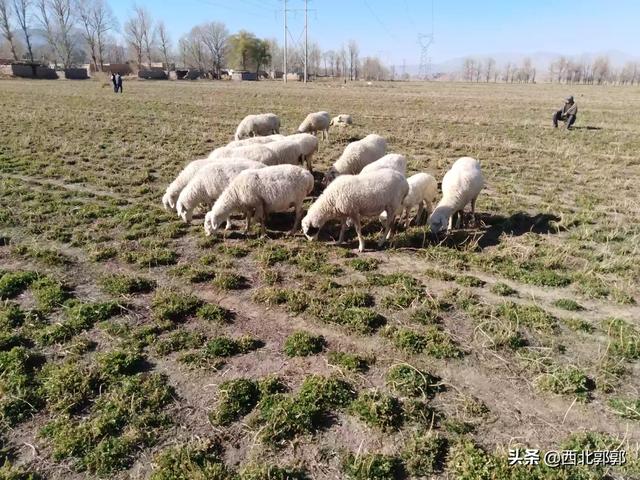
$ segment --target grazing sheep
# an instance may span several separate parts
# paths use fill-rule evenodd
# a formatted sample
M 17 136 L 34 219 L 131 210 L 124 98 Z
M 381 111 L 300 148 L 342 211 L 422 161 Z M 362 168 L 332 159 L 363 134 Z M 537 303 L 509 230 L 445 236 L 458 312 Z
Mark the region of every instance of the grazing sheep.
M 255 144 L 264 144 L 284 139 L 286 136 L 279 134 L 272 134 L 274 135 L 252 137 L 241 140 L 237 140 L 229 142 L 225 147 L 234 148 Z
M 176 202 L 182 190 L 195 175 L 200 168 L 201 168 L 212 161 L 208 158 L 206 159 L 201 159 L 195 160 L 187 164 L 171 184 L 167 188 L 162 200 L 163 205 L 166 210 L 172 210 L 175 208 Z
M 360 174 L 362 174 L 386 168 L 394 170 L 406 177 L 407 158 L 403 155 L 390 153 L 392 154 L 387 154 L 375 161 L 367 165 L 361 170 Z
M 433 234 L 439 233 L 446 229 L 451 230 L 453 225 L 453 214 L 460 213 L 455 227 L 460 228 L 460 222 L 465 206 L 470 203 L 471 207 L 472 218 L 475 224 L 475 202 L 484 185 L 484 181 L 479 162 L 471 157 L 462 157 L 456 161 L 443 178 L 442 185 L 442 198 L 429 218 L 430 229 Z
M 308 171 L 312 171 L 312 162 L 314 153 L 318 150 L 318 140 L 316 136 L 306 133 L 298 133 L 300 134 L 295 134 L 284 137 L 288 140 L 292 140 L 298 143 L 300 150 L 301 162 L 306 163 Z
M 204 226 L 206 235 L 210 235 L 217 231 L 225 220 L 234 212 L 242 212 L 247 216 L 246 233 L 251 225 L 251 220 L 254 216 L 261 224 L 262 235 L 266 234 L 266 218 L 269 213 L 286 211 L 293 207 L 295 208 L 295 222 L 289 234 L 293 234 L 297 230 L 302 214 L 302 204 L 307 195 L 312 191 L 314 184 L 313 175 L 304 168 L 292 165 L 279 165 L 260 169 L 243 171 L 234 178 L 215 203 L 210 212 L 206 213 Z
M 363 252 L 365 245 L 361 230 L 361 217 L 377 216 L 386 211 L 385 229 L 379 242 L 379 247 L 391 238 L 396 216 L 401 212 L 403 199 L 407 195 L 409 187 L 404 175 L 389 169 L 358 175 L 344 175 L 339 177 L 327 187 L 317 200 L 311 206 L 307 214 L 302 221 L 303 234 L 310 240 L 316 239 L 320 230 L 327 221 L 334 219 L 341 219 L 341 228 L 338 243 L 343 242 L 347 224 L 347 218 L 351 220 L 356 230 L 359 242 L 359 251 Z
M 211 162 L 199 169 L 195 175 L 181 192 L 176 203 L 176 209 L 178 214 L 185 223 L 189 223 L 192 218 L 193 210 L 200 204 L 206 204 L 210 207 L 213 203 L 221 194 L 235 176 L 245 170 L 252 169 L 265 168 L 264 164 L 256 161 L 241 159 L 237 159 L 233 163 Z
M 265 136 L 275 134 L 279 134 L 280 126 L 280 120 L 278 116 L 272 113 L 265 113 L 267 114 L 250 115 L 246 116 L 239 124 L 235 133 L 235 140 L 241 140 L 245 138 L 256 136 Z
M 328 140 L 329 136 L 328 130 L 330 125 L 330 117 L 328 113 L 324 111 L 319 112 L 310 113 L 300 125 L 297 131 L 299 133 L 310 133 L 315 135 L 318 131 L 322 132 L 322 139 Z
M 352 125 L 353 121 L 351 115 L 345 114 L 341 114 L 331 119 L 330 126 L 338 126 L 343 127 L 348 125 Z
M 405 215 L 405 228 L 409 227 L 411 218 L 410 214 L 413 208 L 417 206 L 418 210 L 415 219 L 416 224 L 420 224 L 425 210 L 427 217 L 430 213 L 437 198 L 437 181 L 433 176 L 427 173 L 418 173 L 406 179 L 409 185 L 409 191 L 403 202 L 404 211 L 401 220 Z M 381 222 L 386 218 L 384 212 L 380 217 Z
M 360 140 L 350 143 L 345 149 L 340 157 L 326 173 L 323 182 L 326 186 L 338 176 L 345 174 L 358 174 L 364 167 L 385 155 L 386 149 L 386 140 L 382 137 L 376 134 L 371 134 Z
M 262 144 L 248 145 L 234 148 L 224 147 L 215 150 L 210 154 L 209 159 L 214 160 L 224 160 L 227 162 L 232 162 L 238 158 L 247 159 L 260 162 L 266 165 L 292 164 L 297 165 L 301 163 L 301 158 L 300 147 L 296 141 L 288 140 L 286 136 L 283 140 Z

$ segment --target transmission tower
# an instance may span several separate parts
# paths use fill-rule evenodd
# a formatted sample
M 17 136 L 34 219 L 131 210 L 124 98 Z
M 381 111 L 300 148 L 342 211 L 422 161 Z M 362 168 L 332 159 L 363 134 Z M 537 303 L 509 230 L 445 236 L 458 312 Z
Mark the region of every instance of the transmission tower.
M 434 39 L 432 34 L 427 35 L 423 34 L 418 34 L 418 43 L 421 51 L 418 76 L 422 80 L 426 80 L 431 72 L 431 59 L 429 55 L 429 49 L 433 43 Z
M 434 1 L 432 0 L 431 3 L 431 34 L 418 34 L 418 43 L 420 50 L 420 59 L 418 75 L 420 79 L 427 80 L 431 72 L 431 67 L 430 48 L 434 41 Z

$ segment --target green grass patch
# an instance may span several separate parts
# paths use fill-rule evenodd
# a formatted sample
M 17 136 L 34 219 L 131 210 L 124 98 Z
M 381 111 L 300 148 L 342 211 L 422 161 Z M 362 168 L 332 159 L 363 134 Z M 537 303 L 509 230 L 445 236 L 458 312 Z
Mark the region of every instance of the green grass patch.
M 348 261 L 348 265 L 355 270 L 361 272 L 369 272 L 377 270 L 379 266 L 380 262 L 378 259 L 372 259 L 356 258 Z
M 233 312 L 215 304 L 208 303 L 199 307 L 196 313 L 196 317 L 204 321 L 216 323 L 222 325 L 232 323 L 234 316 Z
M 233 380 L 226 381 L 219 385 L 219 399 L 215 410 L 210 413 L 209 418 L 212 424 L 223 426 L 228 425 L 251 412 L 258 402 L 260 398 L 260 390 L 257 382 L 249 379 L 240 378 Z
M 356 400 L 352 401 L 349 411 L 362 421 L 371 427 L 377 428 L 383 431 L 391 431 L 398 430 L 403 422 L 403 414 L 402 405 L 399 400 L 394 397 L 378 392 L 361 392 Z
M 149 293 L 156 288 L 156 282 L 150 279 L 142 277 L 134 276 L 127 274 L 110 274 L 105 276 L 101 280 L 101 285 L 104 291 L 112 295 L 129 295 Z
M 594 387 L 593 380 L 590 379 L 583 370 L 573 366 L 558 366 L 540 376 L 536 381 L 536 386 L 541 390 L 550 392 L 561 395 L 568 395 L 575 396 L 583 400 L 589 400 L 590 394 Z
M 202 306 L 202 300 L 193 295 L 170 290 L 160 290 L 155 293 L 151 304 L 153 317 L 157 320 L 164 320 L 176 323 L 184 322 L 188 317 L 196 313 L 197 309 Z
M 297 331 L 287 337 L 284 344 L 283 350 L 286 355 L 290 357 L 301 356 L 308 356 L 322 352 L 326 345 L 325 337 L 313 335 L 305 331 Z
M 160 355 L 164 356 L 174 352 L 189 349 L 193 349 L 201 347 L 205 341 L 205 336 L 198 332 L 193 332 L 181 329 L 180 329 L 171 333 L 165 338 L 161 339 L 155 343 L 155 351 Z
M 218 442 L 207 439 L 203 439 L 187 443 L 183 443 L 164 449 L 154 459 L 155 466 L 149 480 L 226 480 L 232 478 L 231 472 L 225 466 L 222 455 L 222 449 Z
M 420 396 L 425 397 L 431 397 L 442 388 L 439 386 L 440 378 L 429 373 L 416 368 L 407 364 L 402 364 L 391 367 L 388 371 L 386 377 L 387 385 L 393 390 L 405 396 L 414 397 Z
M 42 277 L 32 283 L 30 288 L 39 309 L 46 313 L 58 308 L 62 306 L 62 305 L 69 296 L 69 289 L 60 282 L 49 277 Z
M 0 299 L 10 299 L 17 296 L 29 287 L 32 283 L 38 279 L 38 275 L 36 272 L 24 271 L 14 271 L 10 272 L 5 272 L 0 278 Z
M 349 371 L 362 373 L 367 371 L 369 367 L 369 360 L 366 358 L 356 354 L 346 352 L 334 351 L 328 352 L 327 358 L 330 365 L 332 365 L 343 368 Z
M 582 306 L 574 300 L 570 299 L 563 298 L 555 300 L 552 304 L 556 307 L 564 310 L 571 311 L 581 311 L 585 309 Z
M 402 452 L 406 472 L 410 475 L 418 477 L 426 477 L 443 471 L 448 450 L 448 443 L 447 439 L 437 434 L 428 434 L 426 435 L 416 435 L 408 441 Z
M 505 283 L 499 282 L 493 285 L 490 289 L 491 292 L 497 295 L 502 296 L 515 296 L 519 293 L 514 289 Z
M 486 282 L 474 276 L 468 275 L 458 275 L 455 280 L 459 285 L 467 287 L 483 287 L 486 283 Z
M 362 454 L 355 455 L 350 453 L 346 457 L 343 462 L 343 472 L 346 479 L 353 480 L 394 480 L 403 478 L 403 469 L 401 460 L 397 457 L 393 456 L 374 453 Z
M 248 284 L 247 280 L 244 276 L 231 272 L 217 272 L 212 282 L 214 286 L 220 289 L 225 290 L 237 290 L 247 288 Z
M 633 399 L 613 398 L 608 401 L 609 405 L 615 414 L 623 418 L 629 419 L 631 420 L 640 421 L 640 399 Z

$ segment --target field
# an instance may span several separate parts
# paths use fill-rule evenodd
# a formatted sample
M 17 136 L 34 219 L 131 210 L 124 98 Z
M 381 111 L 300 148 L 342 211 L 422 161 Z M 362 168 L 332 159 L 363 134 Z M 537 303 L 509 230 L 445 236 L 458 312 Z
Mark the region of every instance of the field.
M 0 466 L 0 478 L 226 479 L 334 478 L 567 479 L 640 478 L 640 281 L 640 88 L 404 83 L 315 84 L 126 82 L 121 96 L 97 81 L 0 81 Z M 318 243 L 286 236 L 293 214 L 272 215 L 267 238 L 260 238 L 256 227 L 245 239 L 239 218 L 227 237 L 205 237 L 200 214 L 189 227 L 160 206 L 163 191 L 184 164 L 229 141 L 239 120 L 248 113 L 271 111 L 281 116 L 284 133 L 292 133 L 307 112 L 352 113 L 355 126 L 331 132 L 330 142 L 322 142 L 314 164 L 317 181 L 349 142 L 375 132 L 387 137 L 392 152 L 407 154 L 412 168 L 441 176 L 458 156 L 479 158 L 488 184 L 478 200 L 479 226 L 454 232 L 441 243 L 434 243 L 424 226 L 402 229 L 388 248 L 374 250 L 380 223 L 367 222 L 367 251 L 359 255 L 353 230 L 346 246 L 336 246 L 337 224 L 324 229 Z M 627 450 L 627 463 L 620 467 L 507 467 L 509 447 L 549 449 Z M 551 114 L 571 92 L 580 108 L 575 130 L 551 129 Z

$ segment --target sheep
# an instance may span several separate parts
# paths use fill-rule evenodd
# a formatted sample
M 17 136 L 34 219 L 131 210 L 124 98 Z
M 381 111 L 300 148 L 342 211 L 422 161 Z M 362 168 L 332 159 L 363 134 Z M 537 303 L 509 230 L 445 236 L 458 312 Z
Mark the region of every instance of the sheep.
M 191 180 L 181 192 L 176 203 L 176 209 L 178 214 L 186 224 L 192 220 L 192 213 L 196 206 L 203 203 L 210 206 L 218 198 L 234 177 L 244 170 L 251 169 L 265 168 L 264 164 L 255 161 L 242 159 L 238 159 L 231 163 L 211 162 L 207 165 L 201 167 Z M 229 220 L 226 228 L 230 227 Z
M 405 176 L 406 176 L 407 159 L 404 155 L 390 153 L 392 154 L 387 154 L 375 161 L 365 166 L 360 173 L 361 174 L 385 168 L 389 168 L 398 172 Z
M 430 213 L 437 198 L 437 181 L 433 176 L 427 173 L 418 173 L 406 179 L 409 185 L 409 191 L 403 202 L 403 214 L 401 218 L 406 217 L 405 224 L 405 228 L 409 227 L 411 218 L 410 214 L 413 208 L 417 205 L 418 209 L 415 219 L 416 224 L 420 223 L 423 216 L 423 212 L 426 210 L 427 218 Z M 384 222 L 385 216 L 383 212 L 380 217 L 381 222 Z
M 267 114 L 252 115 L 248 115 L 241 121 L 236 130 L 234 140 L 241 140 L 245 138 L 256 136 L 265 136 L 273 134 L 279 134 L 280 126 L 280 120 L 278 116 L 272 113 L 265 113 Z
M 227 162 L 232 162 L 238 158 L 247 159 L 260 162 L 266 165 L 291 164 L 298 165 L 301 161 L 300 147 L 297 142 L 286 138 L 283 140 L 264 144 L 248 145 L 234 148 L 224 147 L 215 150 L 210 154 L 209 159 L 214 160 L 223 160 Z
M 241 140 L 235 140 L 230 142 L 225 146 L 231 148 L 235 148 L 248 145 L 257 144 L 264 144 L 284 139 L 286 136 L 279 134 L 273 134 L 273 135 L 253 137 L 248 138 Z
M 341 114 L 331 119 L 330 126 L 338 126 L 343 127 L 348 125 L 352 125 L 353 121 L 351 115 L 345 114 Z
M 455 228 L 460 227 L 460 222 L 465 206 L 470 202 L 473 222 L 475 223 L 475 202 L 484 185 L 484 181 L 479 162 L 471 157 L 462 157 L 457 160 L 443 178 L 442 185 L 442 198 L 428 220 L 432 234 L 437 234 L 446 229 L 451 231 L 453 224 L 453 215 L 459 213 Z
M 311 206 L 307 214 L 302 221 L 303 234 L 310 240 L 316 240 L 320 230 L 328 220 L 341 219 L 341 228 L 338 243 L 343 243 L 347 224 L 347 218 L 351 220 L 356 230 L 359 242 L 359 252 L 364 251 L 365 245 L 361 229 L 361 217 L 377 216 L 384 211 L 387 215 L 385 223 L 385 229 L 378 243 L 380 247 L 393 236 L 393 228 L 396 216 L 401 212 L 403 200 L 409 191 L 409 187 L 404 175 L 390 169 L 385 169 L 359 175 L 344 175 L 339 177 L 329 185 Z
M 314 153 L 318 150 L 318 140 L 316 136 L 306 133 L 298 133 L 284 137 L 288 140 L 292 140 L 298 143 L 300 150 L 301 162 L 306 163 L 308 171 L 312 171 L 312 162 Z
M 245 213 L 247 217 L 245 233 L 247 233 L 251 225 L 252 216 L 256 218 L 261 224 L 262 235 L 266 235 L 266 228 L 265 224 L 267 213 L 287 211 L 291 207 L 295 207 L 295 219 L 293 227 L 289 233 L 293 234 L 298 228 L 302 214 L 302 205 L 305 198 L 312 191 L 314 184 L 314 176 L 304 168 L 292 165 L 279 165 L 260 169 L 243 171 L 234 178 L 215 203 L 210 211 L 206 214 L 204 225 L 206 235 L 211 235 L 217 231 L 225 220 L 234 212 L 239 211 Z
M 201 168 L 212 161 L 208 158 L 202 159 L 195 160 L 186 165 L 184 169 L 179 174 L 175 179 L 167 188 L 162 200 L 163 205 L 166 210 L 172 210 L 175 208 L 176 202 L 182 190 L 196 174 L 200 168 Z
M 322 134 L 322 139 L 328 140 L 329 136 L 328 130 L 330 125 L 330 117 L 328 113 L 324 111 L 319 112 L 310 113 L 300 125 L 296 133 L 311 133 L 315 135 L 319 130 Z
M 340 157 L 326 173 L 323 182 L 326 186 L 338 176 L 344 174 L 358 174 L 367 164 L 371 163 L 385 155 L 386 149 L 386 140 L 382 137 L 376 134 L 371 134 L 358 141 L 350 143 L 345 149 Z

